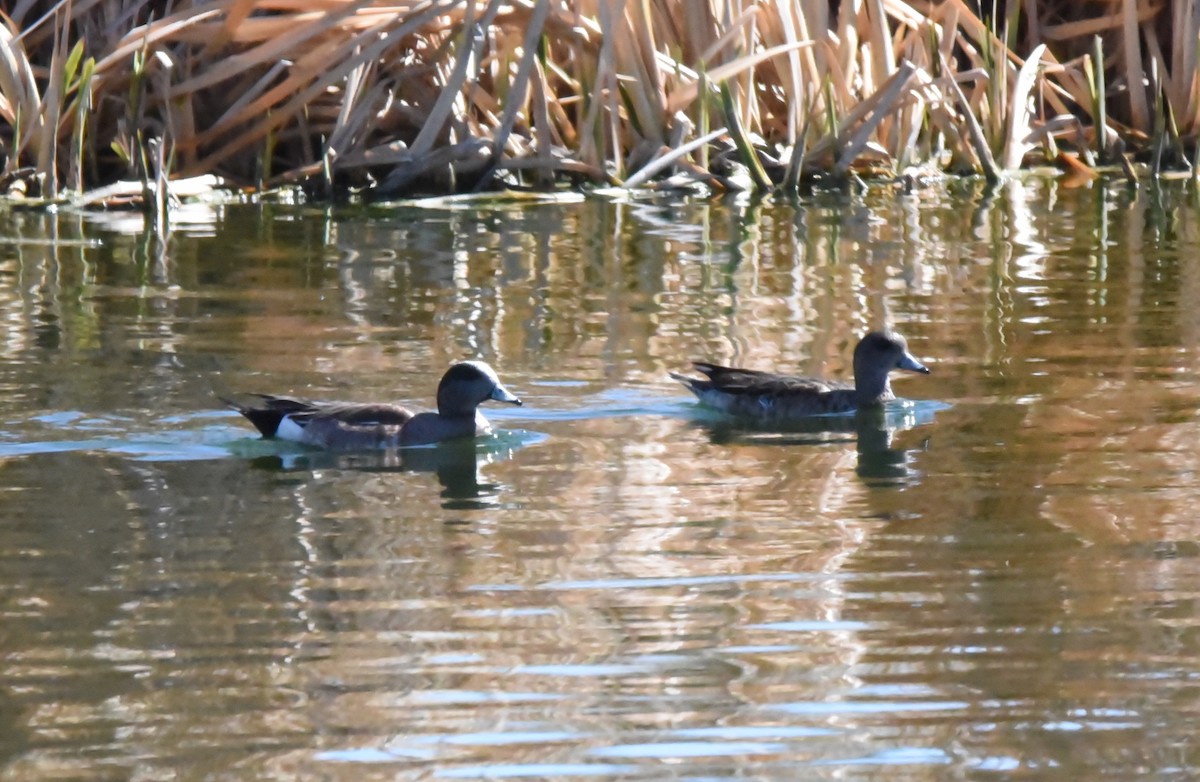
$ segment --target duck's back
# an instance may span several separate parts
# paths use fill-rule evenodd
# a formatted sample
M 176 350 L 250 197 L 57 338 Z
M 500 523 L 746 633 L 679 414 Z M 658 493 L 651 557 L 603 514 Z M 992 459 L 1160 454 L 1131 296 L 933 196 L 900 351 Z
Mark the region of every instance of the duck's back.
M 258 401 L 251 403 L 242 403 L 235 400 L 223 399 L 227 404 L 251 421 L 264 437 L 275 437 L 324 446 L 330 438 L 352 438 L 357 442 L 385 438 L 396 431 L 413 417 L 412 411 L 398 405 L 325 402 L 318 402 L 265 394 L 249 394 Z
M 689 387 L 704 404 L 732 415 L 760 418 L 789 418 L 854 411 L 856 404 L 854 386 L 843 382 L 728 367 L 697 361 L 694 368 L 706 376 L 707 380 L 690 379 Z

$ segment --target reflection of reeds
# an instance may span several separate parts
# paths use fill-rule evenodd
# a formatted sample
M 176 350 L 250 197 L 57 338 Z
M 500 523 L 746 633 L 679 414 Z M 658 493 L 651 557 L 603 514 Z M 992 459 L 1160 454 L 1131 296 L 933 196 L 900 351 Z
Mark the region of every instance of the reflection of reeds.
M 262 187 L 302 182 L 321 190 L 368 187 L 381 194 L 518 186 L 543 187 L 562 179 L 642 185 L 654 178 L 718 188 L 794 186 L 806 175 L 896 174 L 915 167 L 971 169 L 990 175 L 1022 166 L 1036 147 L 1053 156 L 1062 145 L 1104 159 L 1128 148 L 1187 166 L 1180 142 L 1200 130 L 1197 2 L 984 3 L 993 12 L 981 18 L 967 2 L 770 0 L 747 6 L 725 0 L 517 0 L 185 0 L 166 6 L 153 0 L 16 0 L 0 24 L 0 137 L 5 147 L 3 180 L 48 197 L 125 178 L 137 179 L 159 201 L 164 170 L 177 177 L 216 173 Z

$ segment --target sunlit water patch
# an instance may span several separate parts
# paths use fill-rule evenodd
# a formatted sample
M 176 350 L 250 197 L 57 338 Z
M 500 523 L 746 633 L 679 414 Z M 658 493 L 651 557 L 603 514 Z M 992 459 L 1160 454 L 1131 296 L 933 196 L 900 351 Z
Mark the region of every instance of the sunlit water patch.
M 224 414 L 203 413 L 187 416 L 174 415 L 148 421 L 122 416 L 86 414 L 75 410 L 30 417 L 25 425 L 15 424 L 21 430 L 19 435 L 11 428 L 0 442 L 0 458 L 53 453 L 84 452 L 106 452 L 141 461 L 183 461 L 221 458 L 229 456 L 228 442 L 236 435 L 231 428 L 213 423 L 214 419 L 225 418 Z M 46 438 L 19 442 L 16 437 L 35 437 L 39 434 Z

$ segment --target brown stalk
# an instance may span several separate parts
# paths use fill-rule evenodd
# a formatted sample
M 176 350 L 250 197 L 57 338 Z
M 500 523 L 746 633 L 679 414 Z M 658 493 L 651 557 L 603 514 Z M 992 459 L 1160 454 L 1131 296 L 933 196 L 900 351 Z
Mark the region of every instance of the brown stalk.
M 867 18 L 870 42 L 872 47 L 876 52 L 876 56 L 872 58 L 870 64 L 872 68 L 874 82 L 881 85 L 895 72 L 895 55 L 892 47 L 891 34 L 888 29 L 883 0 L 867 0 L 863 8 Z
M 370 87 L 370 78 L 374 70 L 374 63 L 365 62 L 352 69 L 344 81 L 344 89 L 341 106 L 327 140 L 323 158 L 333 166 L 339 156 L 351 150 L 378 103 L 382 100 L 388 87 L 385 83 L 376 82 Z
M 257 0 L 234 0 L 226 9 L 224 21 L 219 25 L 219 30 L 206 44 L 202 54 L 209 57 L 225 49 L 233 39 L 234 35 L 246 22 L 257 5 Z
M 674 149 L 663 147 L 659 155 L 653 159 L 625 181 L 622 186 L 629 189 L 636 188 L 646 183 L 649 179 L 700 147 L 706 145 L 728 133 L 727 129 L 720 128 Z
M 851 116 L 847 117 L 837 135 L 841 138 L 852 116 L 862 116 L 862 120 L 853 133 L 844 141 L 841 154 L 834 168 L 835 175 L 842 176 L 846 174 L 861 151 L 866 145 L 871 135 L 886 116 L 899 110 L 899 103 L 906 93 L 915 69 L 911 63 L 903 62 L 898 70 L 881 86 L 879 90 L 857 106 Z
M 1181 124 L 1180 132 L 1187 133 L 1197 129 L 1197 89 L 1198 63 L 1197 48 L 1200 43 L 1200 15 L 1197 8 L 1197 0 L 1180 0 L 1173 5 L 1171 48 L 1173 55 L 1170 73 L 1174 75 L 1174 87 L 1169 100 Z
M 354 44 L 328 44 L 311 51 L 294 65 L 285 79 L 248 102 L 239 106 L 236 114 L 226 113 L 212 126 L 192 139 L 180 142 L 187 147 L 201 147 L 227 135 L 232 129 L 246 122 L 254 123 L 246 130 L 231 139 L 222 141 L 221 148 L 210 154 L 200 165 L 214 165 L 219 161 L 227 158 L 234 152 L 259 141 L 268 133 L 284 125 L 309 107 L 311 100 L 339 81 L 362 62 L 372 57 L 387 44 L 383 41 L 376 41 L 373 45 L 363 46 L 357 54 L 351 53 Z M 290 98 L 280 105 L 276 101 L 286 97 Z M 338 63 L 333 69 L 328 68 L 329 62 Z
M 627 78 L 621 80 L 622 92 L 636 119 L 635 128 L 641 137 L 659 144 L 664 138 L 662 118 L 670 112 L 664 112 L 661 97 L 655 90 L 657 83 L 657 65 L 653 57 L 647 57 L 641 48 L 641 38 L 638 30 L 647 23 L 640 16 L 641 4 L 639 0 L 615 0 L 612 16 L 615 23 L 613 27 L 616 61 L 619 73 Z
M 9 155 L 8 170 L 17 167 L 23 150 L 44 135 L 44 124 L 40 109 L 40 94 L 31 64 L 15 33 L 6 19 L 0 19 L 0 101 L 0 114 L 19 134 L 20 146 Z
M 530 100 L 532 125 L 536 136 L 537 160 L 549 166 L 554 163 L 552 151 L 554 143 L 553 134 L 553 126 L 550 119 L 544 70 L 540 58 L 535 63 L 535 67 L 531 77 L 530 87 L 531 91 Z M 553 181 L 539 169 L 538 185 L 549 187 L 553 185 Z
M 199 166 L 213 166 L 230 157 L 233 153 L 258 142 L 308 108 L 309 102 L 362 64 L 377 58 L 406 30 L 418 27 L 428 19 L 428 8 L 424 16 L 406 19 L 385 38 L 380 35 L 383 29 L 369 29 L 348 40 L 332 41 L 308 52 L 291 67 L 289 76 L 251 101 L 240 106 L 236 114 L 227 113 L 208 129 L 182 145 L 193 147 L 202 146 L 227 133 L 228 129 L 257 118 L 263 118 L 238 136 L 222 143 L 222 147 L 200 162 Z M 442 103 L 449 104 L 456 93 L 443 90 L 434 111 L 440 112 Z M 276 100 L 291 96 L 285 103 L 276 106 Z M 427 121 L 424 132 L 429 130 L 431 124 Z M 428 138 L 427 144 L 432 147 L 433 139 Z M 383 22 L 381 28 L 391 23 Z M 332 69 L 330 63 L 337 63 Z
M 104 74 L 117 73 L 125 75 L 125 66 L 136 53 L 144 48 L 152 50 L 162 43 L 171 39 L 190 27 L 200 25 L 204 22 L 219 17 L 219 11 L 205 10 L 191 13 L 183 13 L 148 26 L 136 28 L 122 37 L 121 41 L 114 50 L 98 60 L 96 70 L 98 78 L 103 78 Z
M 1138 18 L 1139 2 L 1135 0 L 1122 0 L 1122 31 L 1123 43 L 1122 52 L 1125 62 L 1126 89 L 1129 96 L 1131 116 L 1134 127 L 1147 132 L 1150 127 L 1150 117 L 1144 84 L 1144 71 L 1142 65 L 1140 39 L 1140 23 Z
M 68 24 L 57 24 L 58 29 L 51 58 L 49 79 L 39 109 L 42 119 L 43 131 L 37 140 L 36 167 L 43 180 L 43 197 L 52 200 L 57 199 L 58 183 L 58 159 L 57 152 L 58 131 L 65 88 L 64 81 L 64 66 L 69 51 L 68 34 Z M 62 16 L 69 17 L 70 4 L 68 0 Z M 56 23 L 60 17 L 56 14 Z
M 281 60 L 292 58 L 314 39 L 338 30 L 339 24 L 345 16 L 353 12 L 357 6 L 370 0 L 359 0 L 353 5 L 349 5 L 337 15 L 302 14 L 291 17 L 288 24 L 280 24 L 280 35 L 266 37 L 263 43 L 244 52 L 221 60 L 202 70 L 197 76 L 177 84 L 173 91 L 173 97 L 194 93 L 228 80 L 248 70 L 277 63 Z M 226 31 L 226 24 L 196 24 L 196 32 L 205 37 L 213 29 L 219 34 Z M 242 27 L 249 28 L 256 26 L 258 20 L 247 20 Z M 386 23 L 377 23 L 376 28 L 386 28 Z
M 1132 9 L 1126 8 L 1120 13 L 1115 13 L 1102 16 L 1068 21 L 1050 25 L 1046 25 L 1041 28 L 1041 39 L 1048 41 L 1066 41 L 1077 38 L 1089 37 L 1110 30 L 1121 29 L 1126 22 L 1128 13 L 1133 13 L 1136 23 L 1140 24 L 1152 21 L 1162 9 L 1161 4 L 1152 6 L 1136 6 Z
M 1029 147 L 1024 140 L 1031 134 L 1030 121 L 1030 106 L 1033 90 L 1036 85 L 1039 62 L 1046 46 L 1042 44 L 1035 48 L 1020 69 L 1010 94 L 1010 103 L 1007 113 L 1008 128 L 1003 148 L 1002 169 L 1011 170 L 1019 167 Z
M 800 143 L 799 130 L 806 120 L 801 111 L 803 103 L 804 89 L 802 80 L 801 63 L 797 48 L 786 52 L 786 61 L 778 62 L 775 67 L 784 74 L 785 80 L 781 86 L 790 97 L 790 109 L 787 114 L 787 127 L 785 139 L 787 145 L 794 147 Z M 800 41 L 795 21 L 791 13 L 791 5 L 781 0 L 777 0 L 776 7 L 781 23 L 785 45 L 793 45 Z
M 735 75 L 747 70 L 764 61 L 789 51 L 805 49 L 813 45 L 814 41 L 800 41 L 793 43 L 785 44 L 751 55 L 747 55 L 712 69 L 705 74 L 710 84 L 716 85 L 729 79 Z M 697 99 L 699 85 L 696 81 L 682 86 L 670 95 L 665 109 L 672 114 Z
M 468 79 L 468 71 L 478 59 L 483 41 L 477 41 L 474 32 L 476 0 L 464 0 L 465 14 L 461 24 L 461 33 L 458 43 L 458 56 L 420 132 L 411 147 L 414 158 L 420 158 L 432 149 L 434 141 L 444 128 L 454 104 Z M 489 0 L 479 23 L 481 28 L 486 29 L 499 11 L 500 0 Z
M 959 36 L 958 41 L 960 51 L 970 59 L 975 66 L 983 66 L 983 59 L 979 51 L 969 43 L 968 38 L 978 41 L 981 46 L 986 45 L 993 46 L 1004 53 L 1006 62 L 1016 69 L 1023 65 L 1023 60 L 1005 47 L 1002 42 L 991 33 L 983 22 L 964 4 L 963 0 L 948 0 L 934 9 L 932 18 L 938 19 L 954 10 L 957 14 L 959 28 L 966 37 Z M 1046 101 L 1056 113 L 1070 113 L 1071 109 L 1064 100 L 1064 96 L 1079 105 L 1085 105 L 1090 99 L 1085 85 L 1076 79 L 1067 84 L 1052 84 L 1046 94 Z M 1058 61 L 1047 51 L 1044 57 L 1047 68 L 1058 66 Z
M 493 155 L 498 158 L 504 148 L 518 113 L 524 105 L 531 75 L 536 69 L 538 54 L 538 40 L 543 32 L 549 8 L 549 0 L 536 0 L 531 18 L 526 29 L 522 45 L 522 56 L 506 97 L 506 103 L 498 126 L 495 130 L 493 145 Z
M 948 76 L 942 79 L 949 88 L 963 112 L 963 119 L 968 131 L 967 137 L 971 147 L 988 181 L 993 182 L 999 181 L 1000 173 L 981 127 L 975 116 L 967 99 L 955 78 Z M 947 62 L 942 62 L 943 73 L 950 74 L 951 70 Z
M 741 14 L 727 25 L 724 33 L 705 47 L 697 59 L 706 66 L 718 58 L 724 52 L 733 48 L 739 37 L 745 35 L 745 29 L 752 25 L 758 10 L 751 8 Z
M 1108 31 L 1109 56 L 1094 82 L 1127 90 L 1129 105 L 1113 113 L 1112 125 L 1174 139 L 1200 131 L 1200 0 L 1127 0 L 1047 6 L 1028 0 L 1006 0 L 1008 9 L 1021 8 L 1023 44 L 1000 40 L 966 0 L 576 0 L 119 0 L 12 0 L 8 7 L 19 22 L 0 25 L 0 132 L 10 147 L 7 170 L 35 160 L 51 193 L 63 172 L 79 170 L 81 154 L 105 155 L 114 142 L 137 155 L 142 133 L 165 133 L 163 166 L 192 170 L 262 171 L 265 156 L 297 174 L 384 162 L 397 168 L 393 184 L 424 172 L 481 171 L 489 148 L 492 166 L 530 171 L 544 185 L 549 171 L 635 172 L 628 181 L 641 186 L 674 164 L 684 178 L 697 176 L 690 153 L 703 163 L 714 137 L 707 128 L 723 88 L 729 133 L 740 136 L 739 155 L 753 163 L 775 147 L 844 172 L 881 150 L 901 164 L 927 152 L 944 133 L 956 154 L 975 156 L 992 177 L 991 153 L 1007 170 L 1019 166 L 1035 140 L 1080 133 L 1061 118 L 1071 115 L 1093 127 L 1104 125 L 1082 64 L 1096 31 Z M 64 111 L 77 98 L 63 65 L 80 39 L 94 58 L 94 112 Z M 1153 108 L 1145 82 L 1148 71 L 1155 76 Z M 534 161 L 526 168 L 504 158 L 527 155 Z M 1154 36 L 1170 24 L 1168 43 Z M 147 65 L 135 73 L 134 54 Z

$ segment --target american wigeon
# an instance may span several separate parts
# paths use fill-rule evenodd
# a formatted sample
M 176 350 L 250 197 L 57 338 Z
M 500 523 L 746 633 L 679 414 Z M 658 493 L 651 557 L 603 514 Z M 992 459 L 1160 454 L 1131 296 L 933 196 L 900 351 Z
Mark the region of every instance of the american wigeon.
M 451 366 L 442 377 L 437 390 L 437 412 L 415 413 L 399 405 L 316 402 L 263 394 L 251 394 L 257 400 L 249 405 L 226 399 L 221 400 L 250 420 L 263 436 L 334 450 L 357 450 L 422 445 L 460 438 L 482 436 L 491 433 L 491 425 L 476 407 L 489 399 L 521 406 L 521 400 L 504 387 L 491 367 L 480 361 L 464 361 Z
M 762 420 L 777 421 L 817 415 L 853 412 L 860 408 L 877 405 L 895 398 L 890 386 L 889 373 L 893 368 L 926 374 L 931 371 L 909 353 L 904 337 L 890 331 L 874 331 L 863 337 L 854 350 L 854 384 L 726 367 L 704 362 L 694 362 L 693 366 L 708 379 L 702 379 L 671 372 L 671 377 L 682 383 L 705 405 L 731 415 Z

